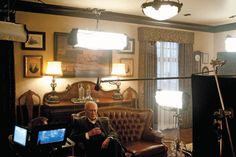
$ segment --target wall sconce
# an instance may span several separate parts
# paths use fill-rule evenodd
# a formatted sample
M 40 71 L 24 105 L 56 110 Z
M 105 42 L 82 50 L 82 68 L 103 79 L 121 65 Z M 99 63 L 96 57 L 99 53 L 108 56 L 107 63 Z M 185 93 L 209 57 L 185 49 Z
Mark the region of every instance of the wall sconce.
M 112 65 L 112 70 L 111 75 L 119 77 L 120 76 L 124 76 L 126 75 L 125 70 L 125 64 L 121 63 L 115 63 L 113 64 Z M 120 83 L 119 79 L 118 77 L 117 81 L 113 81 L 109 82 L 110 84 L 118 86 L 117 87 L 117 88 L 113 95 L 113 99 L 118 100 L 122 100 L 123 98 L 122 94 L 120 93 L 120 89 L 121 81 Z
M 153 2 L 149 2 L 145 3 L 142 4 L 142 10 L 145 15 L 156 20 L 165 20 L 175 16 L 179 13 L 183 4 L 178 2 L 166 0 L 154 0 Z
M 61 62 L 57 61 L 51 61 L 47 62 L 47 67 L 45 75 L 54 77 L 52 79 L 52 83 L 50 84 L 52 88 L 51 94 L 46 98 L 48 103 L 59 103 L 59 97 L 55 94 L 56 90 L 55 92 L 55 88 L 57 85 L 55 79 L 56 76 L 61 76 L 63 75 L 61 66 Z

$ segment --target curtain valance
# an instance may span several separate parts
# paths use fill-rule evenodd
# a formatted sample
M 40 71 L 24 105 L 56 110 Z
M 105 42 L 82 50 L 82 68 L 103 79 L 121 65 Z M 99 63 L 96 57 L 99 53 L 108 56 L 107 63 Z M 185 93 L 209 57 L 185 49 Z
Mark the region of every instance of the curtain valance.
M 143 27 L 139 27 L 138 30 L 138 37 L 139 41 L 166 41 L 170 42 L 187 43 L 194 43 L 194 32 L 180 31 L 176 30 L 164 29 L 157 28 Z

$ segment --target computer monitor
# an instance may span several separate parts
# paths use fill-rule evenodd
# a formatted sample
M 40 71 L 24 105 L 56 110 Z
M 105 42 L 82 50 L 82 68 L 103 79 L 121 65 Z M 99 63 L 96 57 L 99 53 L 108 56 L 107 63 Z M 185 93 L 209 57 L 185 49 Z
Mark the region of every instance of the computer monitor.
M 14 144 L 24 147 L 26 147 L 28 144 L 29 132 L 27 128 L 26 127 L 18 126 L 20 125 L 15 125 L 14 127 L 13 140 Z
M 51 125 L 47 125 L 36 127 L 33 129 L 31 135 L 33 144 L 37 147 L 48 147 L 52 146 L 56 147 L 64 145 L 66 141 L 68 135 L 68 131 L 67 126 L 63 124 L 55 124 Z

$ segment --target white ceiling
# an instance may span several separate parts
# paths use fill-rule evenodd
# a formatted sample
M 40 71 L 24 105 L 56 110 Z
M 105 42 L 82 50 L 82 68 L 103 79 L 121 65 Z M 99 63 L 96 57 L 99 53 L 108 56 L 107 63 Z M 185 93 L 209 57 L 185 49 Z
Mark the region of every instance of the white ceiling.
M 236 18 L 228 18 L 231 16 L 236 15 L 236 0 L 180 0 L 181 3 L 183 3 L 183 7 L 178 15 L 168 20 L 171 21 L 190 23 L 214 26 L 225 24 L 236 23 Z M 105 11 L 109 11 L 113 12 L 133 15 L 144 16 L 142 12 L 141 6 L 143 3 L 152 1 L 154 0 L 24 0 L 26 1 L 37 2 L 41 1 L 47 4 L 50 4 L 66 6 L 82 8 L 92 8 L 105 9 Z M 184 16 L 184 14 L 191 14 L 191 16 Z M 176 1 L 178 0 L 171 0 Z

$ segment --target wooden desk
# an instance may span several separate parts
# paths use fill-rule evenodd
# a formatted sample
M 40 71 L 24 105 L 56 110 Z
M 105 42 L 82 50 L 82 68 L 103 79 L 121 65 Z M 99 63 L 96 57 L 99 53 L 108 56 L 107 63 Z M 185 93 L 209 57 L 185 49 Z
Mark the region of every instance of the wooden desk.
M 65 122 L 67 123 L 71 121 L 71 114 L 74 113 L 78 112 L 83 110 L 85 102 L 75 103 L 74 104 L 71 100 L 75 98 L 78 98 L 79 94 L 78 95 L 79 86 L 81 86 L 85 87 L 89 86 L 91 90 L 91 96 L 93 99 L 98 105 L 98 107 L 106 106 L 121 105 L 133 107 L 137 107 L 137 96 L 136 91 L 129 87 L 123 94 L 124 98 L 123 100 L 114 100 L 112 97 L 115 91 L 116 90 L 112 90 L 106 91 L 102 89 L 98 91 L 94 90 L 96 85 L 94 82 L 86 81 L 80 81 L 67 86 L 66 90 L 62 92 L 56 92 L 52 94 L 54 95 L 55 95 L 59 97 L 61 102 L 57 103 L 50 103 L 47 101 L 47 97 L 53 93 L 51 92 L 44 94 L 43 100 L 42 113 L 45 116 L 49 119 L 49 123 L 52 122 Z
M 42 111 L 44 116 L 48 117 L 49 121 L 49 122 L 54 123 L 61 122 L 70 123 L 71 121 L 71 114 L 74 113 L 78 112 L 83 110 L 85 102 L 78 103 L 74 103 L 68 100 L 64 100 L 57 104 L 50 104 L 46 102 L 44 104 L 42 107 Z M 111 98 L 100 98 L 95 101 L 98 105 L 98 107 L 108 106 L 121 105 L 132 107 L 134 107 L 131 99 L 129 100 L 114 100 Z

